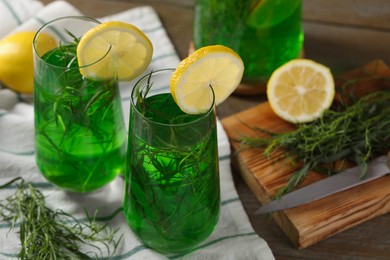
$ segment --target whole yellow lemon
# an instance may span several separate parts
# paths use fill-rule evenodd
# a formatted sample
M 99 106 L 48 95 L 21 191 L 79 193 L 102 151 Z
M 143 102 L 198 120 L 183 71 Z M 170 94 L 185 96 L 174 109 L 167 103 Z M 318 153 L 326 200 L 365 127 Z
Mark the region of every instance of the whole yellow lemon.
M 0 42 L 0 82 L 1 82 L 8 87 L 20 93 L 33 93 L 34 78 L 33 52 L 32 45 L 35 34 L 35 32 L 18 32 L 3 38 Z M 46 52 L 56 47 L 56 42 L 53 37 L 42 33 L 39 38 L 40 44 L 40 51 Z

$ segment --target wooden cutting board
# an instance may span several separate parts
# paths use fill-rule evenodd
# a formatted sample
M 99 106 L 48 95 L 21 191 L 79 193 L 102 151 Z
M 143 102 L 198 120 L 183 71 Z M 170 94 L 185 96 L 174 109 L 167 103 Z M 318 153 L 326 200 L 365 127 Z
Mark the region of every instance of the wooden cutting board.
M 380 215 L 390 212 L 390 176 L 385 176 L 376 180 L 301 206 L 283 211 L 272 213 L 273 218 L 297 248 L 305 248 L 337 233 Z M 293 126 L 275 115 L 267 102 L 266 102 L 252 108 L 221 120 L 232 146 L 232 160 L 250 189 L 261 203 L 270 201 L 277 188 L 285 184 L 287 178 L 292 175 L 293 169 L 287 161 L 280 161 L 276 163 L 271 159 L 264 157 L 261 150 L 254 149 L 240 150 L 240 145 L 234 140 L 241 135 L 254 135 L 254 131 L 247 126 L 258 127 L 275 132 L 293 130 Z M 301 186 L 309 184 L 325 177 L 320 174 L 312 172 Z

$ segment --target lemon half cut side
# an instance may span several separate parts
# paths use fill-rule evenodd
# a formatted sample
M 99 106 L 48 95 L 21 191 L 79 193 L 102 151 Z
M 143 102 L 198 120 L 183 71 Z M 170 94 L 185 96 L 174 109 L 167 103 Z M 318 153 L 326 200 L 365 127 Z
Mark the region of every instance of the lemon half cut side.
M 118 21 L 108 21 L 94 27 L 85 33 L 78 44 L 77 51 L 77 56 L 80 68 L 80 73 L 87 78 L 98 79 L 102 80 L 116 78 L 119 80 L 132 80 L 144 72 L 151 62 L 153 51 L 153 47 L 151 42 L 147 36 L 139 29 L 134 25 Z
M 335 91 L 334 79 L 329 68 L 321 64 L 308 59 L 296 59 L 286 63 L 274 71 L 267 84 L 267 96 L 270 106 L 277 115 L 287 121 L 293 123 L 304 123 L 312 121 L 319 118 L 325 110 L 330 107 L 334 99 Z
M 244 65 L 242 60 L 239 55 L 230 48 L 220 45 L 212 45 L 198 49 L 180 62 L 173 74 L 170 81 L 170 88 L 174 99 L 183 112 L 190 114 L 197 114 L 204 113 L 209 110 L 213 103 L 213 91 L 215 98 L 215 105 L 219 105 L 234 91 L 241 81 L 244 69 Z

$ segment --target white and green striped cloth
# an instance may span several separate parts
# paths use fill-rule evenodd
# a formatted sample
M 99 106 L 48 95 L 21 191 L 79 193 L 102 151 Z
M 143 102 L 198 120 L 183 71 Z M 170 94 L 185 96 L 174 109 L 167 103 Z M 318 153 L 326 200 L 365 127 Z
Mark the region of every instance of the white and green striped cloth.
M 78 195 L 65 192 L 48 183 L 40 174 L 35 163 L 34 152 L 33 107 L 28 101 L 31 97 L 22 96 L 4 89 L 0 93 L 0 185 L 5 183 L 18 176 L 22 177 L 41 190 L 46 197 L 48 205 L 53 209 L 61 209 L 81 220 L 85 220 L 84 208 L 93 213 L 96 209 L 100 209 L 99 216 L 103 219 L 113 228 L 119 228 L 119 235 L 123 234 L 123 238 L 116 252 L 116 256 L 110 259 L 230 259 L 234 260 L 245 259 L 274 259 L 273 255 L 266 242 L 255 233 L 246 215 L 234 186 L 230 165 L 230 147 L 228 139 L 219 121 L 218 128 L 219 159 L 222 203 L 220 220 L 213 234 L 193 252 L 186 255 L 177 255 L 163 256 L 144 246 L 130 230 L 122 213 L 112 217 L 112 213 L 122 206 L 124 187 L 123 179 L 119 177 L 100 191 L 85 195 Z M 65 1 L 56 1 L 46 6 L 34 0 L 0 0 L 0 7 L 1 37 L 18 30 L 36 30 L 43 24 L 54 18 L 69 15 L 80 15 L 79 11 Z M 155 12 L 151 7 L 138 7 L 112 16 L 98 19 L 102 21 L 109 20 L 119 20 L 132 23 L 145 32 L 151 40 L 154 46 L 153 60 L 148 70 L 174 67 L 178 64 L 179 58 L 163 26 Z M 0 221 L 0 259 L 11 259 L 16 257 L 20 247 L 18 233 L 19 225 L 9 232 L 10 224 Z M 121 84 L 121 90 L 125 120 L 128 125 L 130 91 L 134 82 Z M 18 188 L 14 185 L 0 191 L 0 199 L 4 199 Z
M 14 29 L 21 25 L 30 18 L 34 17 L 37 12 L 43 9 L 43 5 L 40 1 L 26 0 L 0 0 L 0 39 L 5 36 Z

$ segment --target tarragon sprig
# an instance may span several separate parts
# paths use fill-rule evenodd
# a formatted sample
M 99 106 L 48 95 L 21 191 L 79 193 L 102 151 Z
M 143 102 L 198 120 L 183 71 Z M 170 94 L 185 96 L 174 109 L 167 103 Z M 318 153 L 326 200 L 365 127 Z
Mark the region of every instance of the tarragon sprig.
M 341 110 L 326 110 L 321 118 L 311 123 L 297 125 L 296 130 L 284 133 L 275 133 L 267 131 L 263 129 L 255 128 L 253 129 L 260 134 L 254 137 L 246 136 L 241 136 L 239 140 L 242 144 L 254 148 L 263 148 L 265 156 L 270 156 L 273 151 L 282 150 L 285 154 L 296 162 L 301 162 L 303 166 L 294 172 L 292 176 L 288 181 L 287 185 L 278 192 L 280 195 L 290 191 L 303 181 L 310 171 L 315 171 L 330 175 L 339 172 L 333 167 L 337 162 L 344 161 L 353 162 L 360 166 L 361 170 L 361 178 L 367 173 L 367 164 L 376 155 L 386 153 L 390 148 L 390 91 L 377 91 L 359 99 L 356 103 Z
M 22 178 L 18 177 L 1 186 L 0 189 L 4 188 L 19 182 L 18 187 L 15 193 L 0 201 L 0 220 L 10 223 L 12 229 L 20 222 L 20 228 L 19 233 L 21 248 L 18 254 L 18 259 L 89 259 L 96 258 L 104 255 L 102 248 L 106 249 L 108 256 L 114 255 L 122 236 L 118 238 L 117 234 L 118 230 L 112 230 L 109 225 L 100 223 L 96 221 L 96 216 L 89 216 L 87 213 L 87 222 L 81 221 L 61 210 L 53 210 L 47 207 L 44 195 L 30 183 L 24 181 Z

